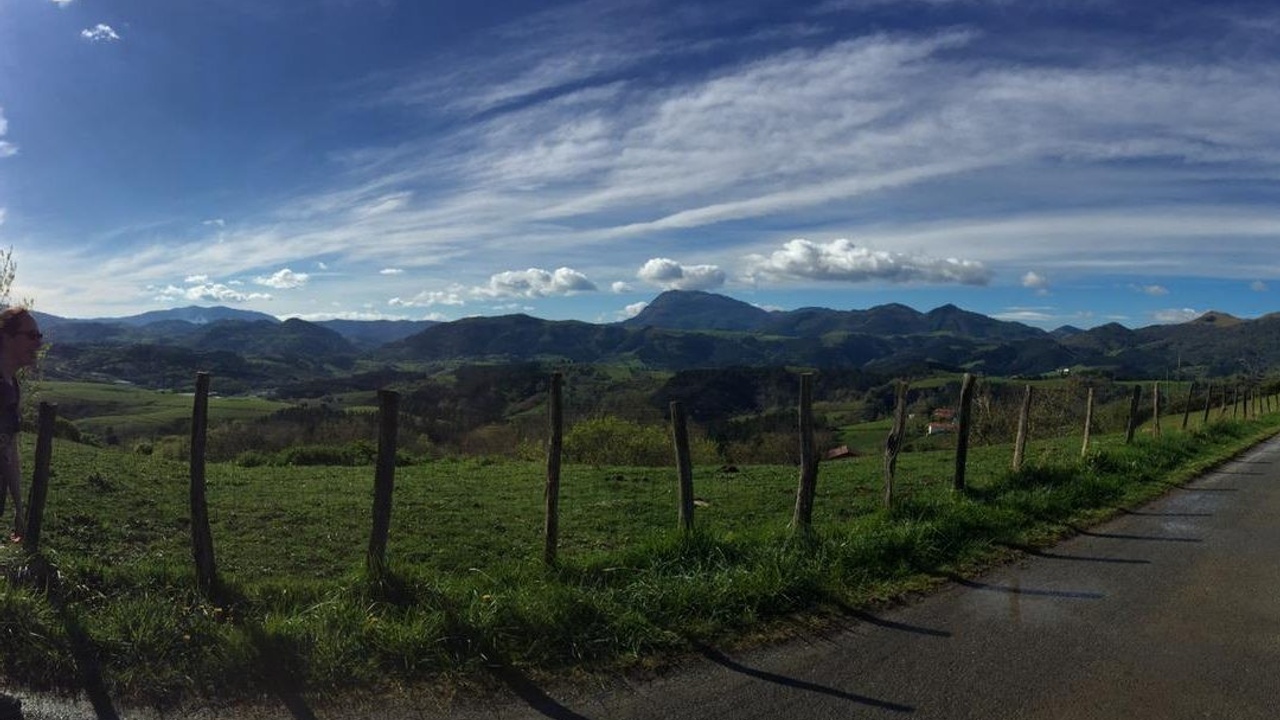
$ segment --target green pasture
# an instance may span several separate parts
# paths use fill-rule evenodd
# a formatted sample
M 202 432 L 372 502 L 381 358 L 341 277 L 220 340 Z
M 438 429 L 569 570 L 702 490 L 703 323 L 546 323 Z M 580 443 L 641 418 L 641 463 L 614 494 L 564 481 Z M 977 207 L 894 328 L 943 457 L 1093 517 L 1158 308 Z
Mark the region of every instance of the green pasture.
M 58 416 L 74 421 L 81 431 L 102 437 L 110 433 L 127 438 L 151 437 L 189 432 L 194 397 L 190 394 L 155 391 L 125 384 L 53 381 L 43 381 L 38 384 L 35 400 L 58 404 Z M 232 420 L 245 420 L 263 416 L 289 405 L 254 397 L 223 397 L 214 395 L 209 398 L 208 415 L 210 423 Z
M 1024 470 L 1011 472 L 1009 444 L 971 448 L 966 492 L 953 491 L 954 456 L 948 451 L 906 453 L 899 459 L 894 507 L 885 510 L 879 454 L 821 464 L 812 533 L 790 528 L 799 470 L 786 465 L 696 466 L 694 534 L 676 531 L 676 477 L 672 468 L 565 466 L 562 480 L 559 557 L 555 568 L 542 565 L 545 464 L 477 459 L 443 460 L 398 469 L 385 574 L 364 571 L 371 518 L 373 468 L 248 468 L 216 463 L 207 467 L 209 513 L 222 588 L 207 598 L 196 591 L 191 561 L 186 464 L 57 441 L 39 558 L 28 558 L 16 546 L 0 549 L 0 643 L 0 676 L 33 686 L 74 686 L 77 659 L 92 655 L 111 694 L 164 705 L 194 694 L 254 694 L 268 687 L 325 690 L 470 677 L 497 662 L 540 674 L 653 664 L 700 643 L 755 635 L 798 613 L 812 620 L 920 589 L 1002 557 L 1012 548 L 1045 543 L 1078 526 L 1150 497 L 1280 429 L 1280 413 L 1258 419 L 1222 420 L 1183 433 L 1169 421 L 1160 437 L 1146 431 L 1130 446 L 1116 433 L 1101 435 L 1083 460 L 1078 436 L 1032 440 Z

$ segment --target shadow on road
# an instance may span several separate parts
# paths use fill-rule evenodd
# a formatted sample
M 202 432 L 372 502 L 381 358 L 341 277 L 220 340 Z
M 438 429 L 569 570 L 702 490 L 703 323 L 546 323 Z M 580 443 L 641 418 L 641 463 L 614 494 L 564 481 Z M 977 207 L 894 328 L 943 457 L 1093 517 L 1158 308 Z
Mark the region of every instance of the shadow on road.
M 1007 543 L 1003 546 L 1025 553 L 1030 556 L 1047 559 L 1055 560 L 1117 564 L 1140 565 L 1151 564 L 1150 560 L 1063 554 L 1028 546 Z
M 1204 518 L 1213 517 L 1213 513 L 1183 512 L 1155 512 L 1137 511 L 1122 509 L 1119 511 L 1125 515 L 1131 516 L 1148 517 L 1156 517 L 1167 518 L 1171 517 L 1188 518 Z
M 566 707 L 548 695 L 535 683 L 517 669 L 507 664 L 489 667 L 490 672 L 531 708 L 546 717 L 556 720 L 589 720 L 588 718 Z
M 1096 600 L 1106 598 L 1104 594 L 1094 592 L 1078 591 L 1036 589 L 995 585 L 976 581 L 951 573 L 939 573 L 938 577 L 943 577 L 957 584 L 974 589 L 1006 593 L 1023 596 L 1048 597 L 1055 598 Z
M 1106 539 L 1127 540 L 1161 542 L 1192 543 L 1200 543 L 1204 541 L 1200 538 L 1173 536 L 1159 536 L 1113 533 L 1096 532 L 1072 526 L 1077 533 L 1085 536 Z
M 929 636 L 948 638 L 953 636 L 951 632 L 918 626 L 884 619 L 865 611 L 840 603 L 836 603 L 842 613 L 859 621 L 875 625 L 882 628 Z
M 915 713 L 914 707 L 848 692 L 795 678 L 746 666 L 730 658 L 712 647 L 693 641 L 694 647 L 707 659 L 729 670 L 762 680 L 797 689 L 817 693 L 868 706 L 900 713 Z
M 1 693 L 0 694 L 0 720 L 23 720 L 23 715 L 21 709 L 21 701 L 17 698 Z

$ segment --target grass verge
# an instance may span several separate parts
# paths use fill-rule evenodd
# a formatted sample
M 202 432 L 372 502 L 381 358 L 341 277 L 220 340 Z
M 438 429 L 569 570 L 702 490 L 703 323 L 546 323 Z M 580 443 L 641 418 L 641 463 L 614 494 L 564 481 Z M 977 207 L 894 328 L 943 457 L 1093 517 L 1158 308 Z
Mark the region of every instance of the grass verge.
M 637 668 L 662 662 L 704 642 L 728 642 L 786 631 L 788 618 L 815 621 L 927 588 L 948 575 L 965 574 L 1008 555 L 1010 547 L 1040 547 L 1085 524 L 1151 498 L 1276 432 L 1280 415 L 1122 443 L 1109 437 L 1082 460 L 1075 439 L 1038 442 L 1021 472 L 1008 471 L 1008 447 L 972 449 L 968 491 L 950 491 L 948 452 L 903 457 L 900 501 L 889 511 L 878 507 L 878 461 L 823 465 L 814 533 L 797 537 L 786 527 L 794 491 L 795 468 L 745 468 L 748 479 L 701 473 L 699 531 L 687 535 L 663 528 L 673 501 L 669 484 L 648 482 L 652 469 L 575 469 L 567 486 L 564 554 L 554 569 L 537 563 L 541 467 L 477 463 L 438 465 L 398 480 L 396 538 L 387 570 L 372 576 L 363 569 L 361 523 L 368 485 L 341 470 L 212 468 L 210 499 L 224 572 L 217 597 L 199 595 L 187 559 L 182 468 L 148 458 L 121 470 L 125 455 L 61 445 L 47 524 L 47 549 L 35 558 L 9 547 L 0 552 L 0 675 L 32 688 L 92 689 L 135 702 L 170 704 L 195 696 L 248 696 L 270 691 L 330 691 L 439 680 L 462 683 L 496 665 L 534 674 Z M 448 526 L 448 535 L 432 536 L 431 524 Z

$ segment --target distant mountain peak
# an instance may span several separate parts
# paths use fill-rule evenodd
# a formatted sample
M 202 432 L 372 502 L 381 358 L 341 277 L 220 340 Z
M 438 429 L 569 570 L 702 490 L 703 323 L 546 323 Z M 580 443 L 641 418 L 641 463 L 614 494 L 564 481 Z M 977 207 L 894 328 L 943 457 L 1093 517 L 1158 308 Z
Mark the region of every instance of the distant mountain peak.
M 750 331 L 756 328 L 770 316 L 769 312 L 751 304 L 722 295 L 700 291 L 669 290 L 660 294 L 635 316 L 621 323 L 625 327 L 643 327 L 648 326 L 675 329 Z
M 1228 327 L 1240 324 L 1243 320 L 1229 314 L 1217 311 L 1209 311 L 1189 321 L 1190 324 L 1207 325 L 1222 327 Z

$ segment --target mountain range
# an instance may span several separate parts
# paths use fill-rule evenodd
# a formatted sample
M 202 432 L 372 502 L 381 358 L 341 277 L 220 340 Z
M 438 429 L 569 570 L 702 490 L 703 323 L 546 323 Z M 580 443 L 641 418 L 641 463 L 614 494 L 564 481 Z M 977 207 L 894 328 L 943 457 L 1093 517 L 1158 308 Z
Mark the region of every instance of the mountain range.
M 994 375 L 1036 375 L 1072 368 L 1127 378 L 1191 377 L 1265 373 L 1280 361 L 1280 313 L 1249 320 L 1212 312 L 1186 323 L 1130 329 L 1114 323 L 1085 330 L 1069 326 L 1047 331 L 945 305 L 924 313 L 898 303 L 851 311 L 813 307 L 786 311 L 766 310 L 720 294 L 667 290 L 634 317 L 616 324 L 545 320 L 523 315 L 467 318 L 451 322 L 334 320 L 311 322 L 222 307 L 186 307 L 121 318 L 73 319 L 35 313 L 51 345 L 46 364 L 49 376 L 121 380 L 161 387 L 198 369 L 209 369 L 245 390 L 320 380 L 396 366 L 530 361 L 617 364 L 661 370 L 738 366 L 853 367 L 890 374 L 962 369 Z

